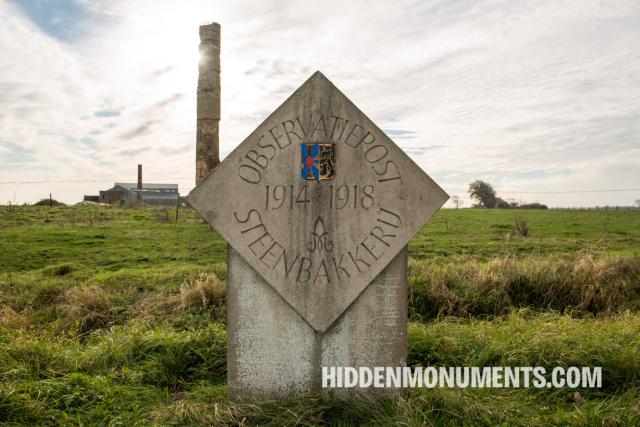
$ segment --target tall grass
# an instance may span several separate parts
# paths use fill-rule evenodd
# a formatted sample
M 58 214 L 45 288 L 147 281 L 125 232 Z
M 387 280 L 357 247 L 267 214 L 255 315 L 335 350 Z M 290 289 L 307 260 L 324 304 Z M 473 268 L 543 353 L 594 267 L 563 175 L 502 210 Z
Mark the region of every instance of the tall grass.
M 534 314 L 524 311 L 511 313 L 508 317 L 491 321 L 450 319 L 425 324 L 416 322 L 409 325 L 409 347 L 408 364 L 413 365 L 462 366 L 543 366 L 550 372 L 555 366 L 599 366 L 603 368 L 603 389 L 620 390 L 631 388 L 640 388 L 640 315 L 627 312 L 619 315 L 577 319 L 569 316 L 550 313 Z
M 265 402 L 257 405 L 227 402 L 224 384 L 226 360 L 226 335 L 222 325 L 212 324 L 198 329 L 184 330 L 165 324 L 153 326 L 138 320 L 100 332 L 94 332 L 84 341 L 69 337 L 43 335 L 33 331 L 0 329 L 0 370 L 4 379 L 0 385 L 0 422 L 43 424 L 99 424 L 244 425 L 267 423 L 274 425 L 391 425 L 494 425 L 499 422 L 514 425 L 574 424 L 601 425 L 616 421 L 630 425 L 640 420 L 640 343 L 640 313 L 626 313 L 603 318 L 577 318 L 554 314 L 534 314 L 524 311 L 493 321 L 450 319 L 428 323 L 411 322 L 409 330 L 409 364 L 449 366 L 603 366 L 603 390 L 580 390 L 581 400 L 574 399 L 575 390 L 470 390 L 448 389 L 414 390 L 396 399 L 378 402 L 358 401 L 324 401 L 312 395 L 288 402 Z
M 604 370 L 602 390 L 558 390 L 471 390 L 449 389 L 415 390 L 386 401 L 326 401 L 313 394 L 288 402 L 234 403 L 226 399 L 226 284 L 226 244 L 194 213 L 186 209 L 178 224 L 165 222 L 155 211 L 83 208 L 0 208 L 0 424 L 61 425 L 456 425 L 640 425 L 640 259 L 638 250 L 640 217 L 634 212 L 519 212 L 530 229 L 529 237 L 510 236 L 513 218 L 510 211 L 450 210 L 440 211 L 410 244 L 408 363 L 412 365 L 602 366 Z
M 515 308 L 528 308 L 582 314 L 610 313 L 640 309 L 640 257 L 597 257 L 587 256 L 568 258 L 549 257 L 541 258 L 530 257 L 521 259 L 512 256 L 494 259 L 484 264 L 469 260 L 459 263 L 444 263 L 409 260 L 409 300 L 410 314 L 413 319 L 431 319 L 441 316 L 456 316 L 460 317 L 505 315 Z

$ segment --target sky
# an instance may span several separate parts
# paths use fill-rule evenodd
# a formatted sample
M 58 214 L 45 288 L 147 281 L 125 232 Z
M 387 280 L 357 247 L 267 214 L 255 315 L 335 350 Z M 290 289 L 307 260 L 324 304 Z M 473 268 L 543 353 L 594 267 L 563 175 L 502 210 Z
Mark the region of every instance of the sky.
M 184 195 L 194 186 L 198 26 L 213 21 L 222 24 L 222 78 L 221 157 L 226 156 L 317 69 L 321 71 L 447 192 L 463 198 L 465 207 L 470 205 L 466 192 L 469 183 L 477 178 L 491 183 L 501 198 L 559 206 L 632 205 L 640 196 L 640 1 L 497 0 L 385 1 L 353 0 L 291 1 L 137 0 L 0 0 L 0 202 L 33 202 L 49 195 L 71 204 L 116 182 L 135 182 L 138 162 L 143 164 L 145 182 L 178 183 Z

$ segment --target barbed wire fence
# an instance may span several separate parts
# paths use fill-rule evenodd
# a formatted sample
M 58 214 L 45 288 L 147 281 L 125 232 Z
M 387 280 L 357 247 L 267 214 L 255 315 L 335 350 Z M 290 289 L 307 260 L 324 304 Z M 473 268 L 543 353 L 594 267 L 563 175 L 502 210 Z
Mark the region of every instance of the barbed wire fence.
M 640 198 L 640 188 L 615 188 L 611 189 L 583 189 L 532 191 L 533 190 L 510 189 L 496 189 L 496 193 L 507 194 L 539 195 L 568 194 L 609 193 L 637 193 Z M 69 184 L 73 183 L 82 184 L 87 184 L 92 183 L 101 184 L 123 182 L 127 182 L 131 180 L 124 179 L 120 180 L 112 178 L 88 179 L 81 179 L 68 178 L 64 179 L 19 180 L 0 181 L 0 186 L 17 185 L 36 185 Z M 618 210 L 640 210 L 640 206 L 615 206 L 605 205 L 603 206 L 583 207 L 573 206 L 561 207 L 557 206 L 549 209 L 568 210 L 583 210 L 587 209 Z M 194 177 L 165 177 L 161 180 L 155 180 L 153 181 L 159 183 L 180 182 L 192 182 Z M 466 194 L 469 189 L 453 188 L 445 187 L 445 190 L 452 195 L 456 193 Z M 44 194 L 49 194 L 48 190 Z

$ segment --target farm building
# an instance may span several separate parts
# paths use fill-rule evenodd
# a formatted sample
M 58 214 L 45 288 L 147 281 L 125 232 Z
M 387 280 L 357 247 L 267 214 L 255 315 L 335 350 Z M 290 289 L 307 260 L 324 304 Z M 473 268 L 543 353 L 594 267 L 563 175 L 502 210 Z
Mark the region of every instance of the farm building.
M 100 191 L 98 196 L 84 196 L 84 201 L 96 201 L 102 203 L 119 204 L 125 207 L 132 207 L 145 204 L 148 205 L 168 205 L 175 206 L 179 197 L 178 184 L 168 184 L 146 183 L 142 183 L 142 165 L 138 165 L 138 183 L 114 183 L 114 186 L 108 190 Z

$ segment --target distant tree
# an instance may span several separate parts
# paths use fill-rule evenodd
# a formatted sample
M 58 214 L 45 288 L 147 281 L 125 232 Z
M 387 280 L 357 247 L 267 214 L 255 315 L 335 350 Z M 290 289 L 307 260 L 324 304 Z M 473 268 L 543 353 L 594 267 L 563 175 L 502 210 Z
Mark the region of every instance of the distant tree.
M 548 206 L 537 202 L 534 202 L 532 203 L 521 204 L 517 207 L 520 209 L 548 209 Z
M 635 202 L 636 206 L 640 207 L 640 199 L 637 199 Z
M 474 205 L 478 207 L 492 208 L 496 207 L 497 200 L 495 191 L 490 184 L 480 180 L 477 180 L 469 184 L 468 192 L 472 200 L 478 202 Z
M 461 206 L 463 205 L 463 200 L 457 195 L 453 195 L 451 198 L 452 203 L 455 207 L 457 209 Z
M 495 207 L 497 208 L 504 209 L 508 209 L 512 207 L 510 203 L 499 197 L 496 197 L 496 202 Z

